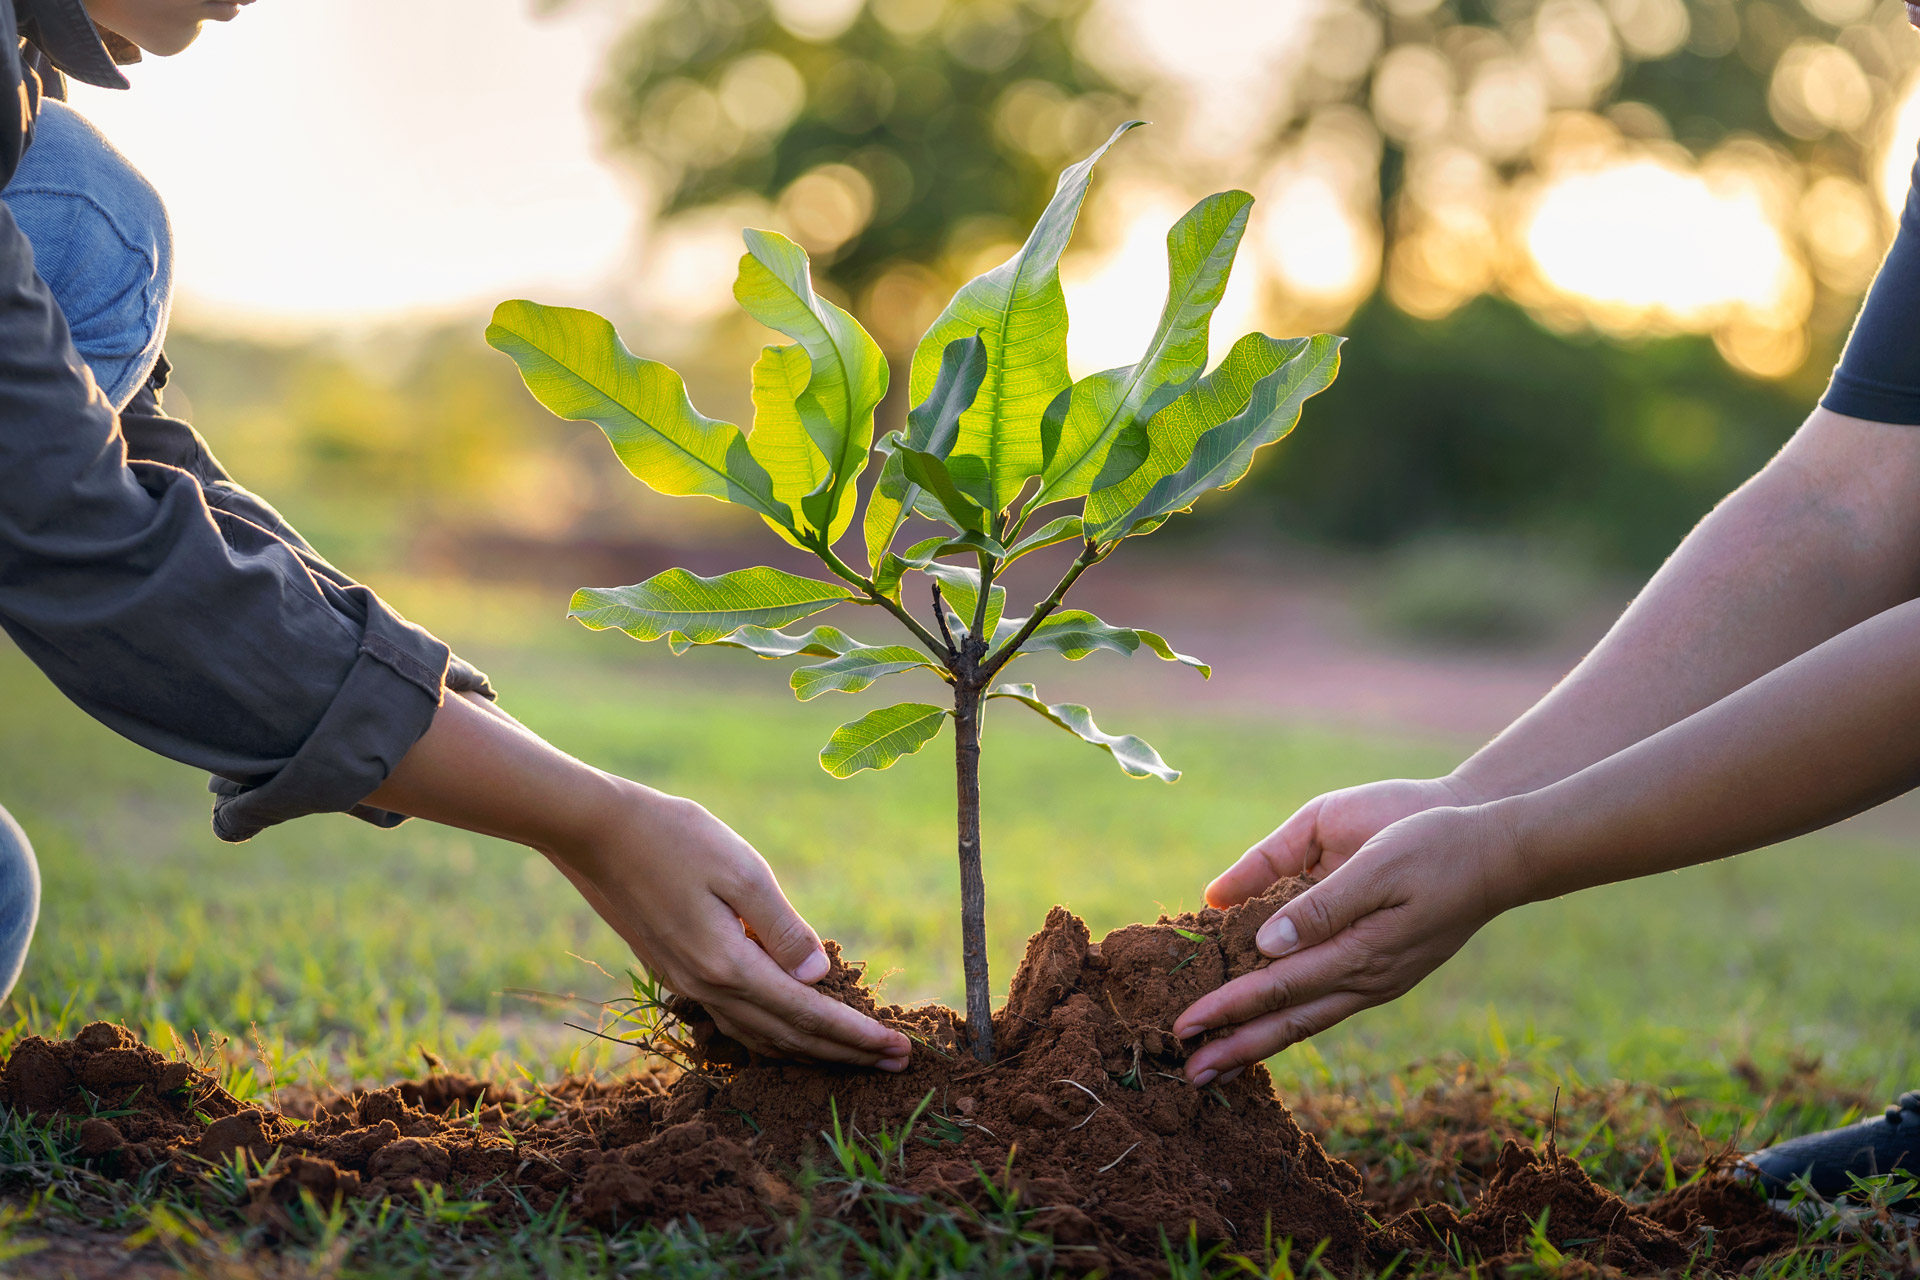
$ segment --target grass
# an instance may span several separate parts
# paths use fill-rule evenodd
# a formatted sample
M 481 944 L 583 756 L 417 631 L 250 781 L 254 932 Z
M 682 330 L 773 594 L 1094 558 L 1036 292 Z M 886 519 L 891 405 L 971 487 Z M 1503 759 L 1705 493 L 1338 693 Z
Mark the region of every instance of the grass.
M 212 839 L 200 775 L 132 748 L 70 708 L 18 654 L 0 649 L 0 798 L 36 840 L 46 887 L 41 928 L 11 1011 L 14 1028 L 67 1032 L 96 1016 L 125 1021 L 152 1042 L 221 1043 L 238 1093 L 419 1073 L 423 1046 L 456 1067 L 543 1074 L 616 1065 L 607 1045 L 564 1029 L 565 1011 L 507 994 L 530 989 L 605 1000 L 623 993 L 579 956 L 619 972 L 625 952 L 543 859 L 501 843 L 416 823 L 385 833 L 340 816 L 303 820 L 236 847 Z M 1602 1092 L 1618 1079 L 1701 1098 L 1711 1132 L 1760 1142 L 1779 1129 L 1846 1118 L 1851 1103 L 1920 1084 L 1920 931 L 1912 927 L 1913 842 L 1857 826 L 1805 838 L 1737 860 L 1525 909 L 1497 922 L 1416 993 L 1275 1060 L 1280 1088 L 1296 1096 L 1388 1108 L 1463 1067 L 1500 1081 L 1537 1127 L 1556 1088 Z M 583 759 L 703 801 L 766 852 L 804 914 L 904 997 L 960 995 L 950 761 L 940 744 L 886 772 L 835 783 L 813 758 L 830 729 L 876 701 L 871 695 L 793 703 L 779 667 L 738 654 L 681 658 L 569 626 L 549 596 L 402 582 L 396 598 L 490 670 L 517 715 Z M 1355 735 L 1250 716 L 1205 718 L 1152 707 L 1108 712 L 1102 724 L 1143 734 L 1188 775 L 1174 787 L 1125 779 L 1104 756 L 1025 715 L 995 715 L 984 766 L 986 869 L 995 980 L 1003 987 L 1028 932 L 1061 900 L 1101 930 L 1195 903 L 1206 879 L 1313 793 L 1368 778 L 1444 770 L 1462 744 Z M 1763 1083 L 1806 1076 L 1818 1059 L 1823 1085 L 1797 1096 Z

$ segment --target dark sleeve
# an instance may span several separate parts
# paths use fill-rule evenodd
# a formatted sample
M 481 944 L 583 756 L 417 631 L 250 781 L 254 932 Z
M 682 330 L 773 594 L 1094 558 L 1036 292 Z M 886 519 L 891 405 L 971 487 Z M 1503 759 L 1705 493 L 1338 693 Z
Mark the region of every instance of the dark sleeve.
M 0 205 L 0 625 L 68 697 L 104 724 L 147 748 L 218 775 L 215 834 L 240 841 L 279 821 L 315 812 L 355 810 L 429 726 L 441 699 L 450 655 L 444 644 L 395 615 L 368 590 L 318 574 L 290 545 L 242 517 L 217 509 L 191 472 L 156 462 L 130 461 L 119 424 L 70 343 L 64 320 L 33 268 L 30 245 Z
M 1821 404 L 1830 411 L 1865 420 L 1904 425 L 1920 425 L 1920 164 L 1916 164 L 1915 175 L 1893 244 L 1874 281 Z
M 135 393 L 120 416 L 131 460 L 157 462 L 186 471 L 199 481 L 210 508 L 243 520 L 290 546 L 312 573 L 348 591 L 364 588 L 325 559 L 269 502 L 238 484 L 217 459 L 205 440 L 191 425 L 162 412 L 157 391 L 170 377 L 170 365 L 163 354 L 152 378 Z M 445 686 L 456 693 L 475 693 L 492 701 L 498 697 L 486 674 L 454 653 L 449 659 Z

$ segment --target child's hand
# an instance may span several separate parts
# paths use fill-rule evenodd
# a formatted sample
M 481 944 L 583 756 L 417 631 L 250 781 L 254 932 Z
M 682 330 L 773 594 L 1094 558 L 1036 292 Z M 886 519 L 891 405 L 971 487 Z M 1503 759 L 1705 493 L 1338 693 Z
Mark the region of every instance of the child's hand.
M 379 807 L 523 843 L 546 854 L 669 989 L 703 1003 L 721 1029 L 756 1051 L 902 1070 L 910 1053 L 909 1040 L 807 986 L 825 976 L 830 966 L 815 934 L 786 899 L 766 862 L 748 843 L 699 805 L 612 776 L 563 754 L 483 698 L 448 696 L 429 729 L 368 801 Z
M 1209 905 L 1225 908 L 1259 895 L 1278 880 L 1292 876 L 1326 877 L 1383 829 L 1407 816 L 1432 808 L 1474 803 L 1461 784 L 1450 779 L 1409 780 L 1396 778 L 1323 794 L 1305 804 L 1274 832 L 1254 846 L 1207 887 L 1205 895 Z
M 582 846 L 547 851 L 595 909 L 669 989 L 700 1002 L 724 1032 L 757 1052 L 903 1070 L 911 1048 L 905 1036 L 810 988 L 830 970 L 818 937 L 785 897 L 767 863 L 748 843 L 697 803 L 623 783 L 623 813 Z
M 1196 1086 L 1270 1056 L 1365 1009 L 1401 996 L 1457 951 L 1486 921 L 1520 899 L 1514 839 L 1505 821 L 1489 807 L 1431 809 L 1399 821 L 1374 837 L 1318 884 L 1274 914 L 1256 936 L 1262 953 L 1282 958 L 1199 999 L 1180 1016 L 1173 1030 L 1183 1038 L 1226 1026 L 1232 1033 L 1197 1049 L 1185 1069 Z

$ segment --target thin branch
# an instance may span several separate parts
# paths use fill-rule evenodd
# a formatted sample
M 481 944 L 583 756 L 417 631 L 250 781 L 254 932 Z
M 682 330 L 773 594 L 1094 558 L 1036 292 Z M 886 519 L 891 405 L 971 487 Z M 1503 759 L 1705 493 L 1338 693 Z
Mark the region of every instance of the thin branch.
M 947 612 L 940 582 L 937 578 L 930 581 L 934 612 L 942 635 L 949 649 L 957 652 L 958 648 L 947 621 Z
M 902 622 L 928 650 L 951 665 L 956 655 L 955 649 L 950 645 L 943 646 L 939 640 L 898 603 L 878 590 L 873 582 L 847 566 L 823 541 L 820 545 L 808 547 L 835 575 L 859 589 L 872 603 L 880 605 Z
M 980 645 L 979 652 L 984 656 L 986 644 L 992 639 L 984 634 L 984 629 L 997 561 L 985 551 L 977 553 L 980 570 L 980 583 L 975 613 L 971 628 L 972 636 Z
M 1021 648 L 1045 619 L 1058 608 L 1066 594 L 1084 571 L 1105 557 L 1094 542 L 1088 541 L 1080 554 L 1051 594 L 1038 606 L 1022 628 L 999 652 L 998 656 L 982 669 L 981 676 L 983 682 L 990 682 Z

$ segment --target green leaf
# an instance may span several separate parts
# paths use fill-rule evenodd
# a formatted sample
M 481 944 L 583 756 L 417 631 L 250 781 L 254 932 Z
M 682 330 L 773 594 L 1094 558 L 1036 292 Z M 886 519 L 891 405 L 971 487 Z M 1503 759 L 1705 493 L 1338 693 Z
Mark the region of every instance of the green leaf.
M 1099 729 L 1086 706 L 1070 703 L 1046 704 L 1039 698 L 1032 684 L 1005 684 L 988 693 L 988 698 L 1010 698 L 1021 702 L 1059 727 L 1109 752 L 1123 771 L 1133 777 L 1155 777 L 1168 782 L 1175 781 L 1182 775 L 1167 765 L 1150 745 L 1133 735 L 1110 736 Z
M 810 379 L 794 400 L 797 416 L 828 464 L 828 476 L 801 505 L 810 525 L 832 542 L 852 523 L 854 483 L 865 468 L 872 443 L 874 412 L 888 388 L 888 365 L 879 347 L 850 314 L 814 294 L 805 250 L 777 233 L 751 229 L 743 233 L 748 252 L 741 260 L 734 291 L 741 306 L 754 318 L 795 340 L 804 350 L 810 364 Z
M 923 541 L 908 549 L 905 558 L 910 563 L 964 553 L 986 554 L 998 559 L 1006 559 L 1010 553 L 996 540 L 986 534 L 970 531 L 956 536 L 940 535 Z
M 1162 635 L 1143 629 L 1135 629 L 1135 634 L 1159 657 L 1164 660 L 1181 663 L 1197 670 L 1203 679 L 1211 679 L 1211 666 L 1200 659 L 1174 651 Z
M 616 628 L 647 642 L 678 632 L 690 644 L 714 643 L 746 626 L 777 627 L 824 610 L 852 595 L 841 585 L 807 579 L 764 565 L 706 579 L 676 567 L 636 585 L 617 588 L 585 588 L 574 594 L 569 615 L 594 630 Z
M 991 516 L 972 495 L 964 491 L 943 460 L 932 453 L 910 448 L 900 448 L 898 452 L 907 480 L 933 496 L 947 520 L 962 531 L 984 532 L 990 524 Z
M 772 480 L 736 425 L 704 417 L 692 406 L 681 376 L 663 364 L 632 355 L 607 320 L 590 312 L 514 300 L 499 304 L 485 333 L 488 343 L 514 359 L 530 392 L 550 411 L 564 419 L 596 422 L 629 472 L 658 492 L 674 496 L 704 496 L 747 506 L 778 525 L 793 526 L 796 515 L 774 496 Z
M 801 499 L 816 490 L 831 473 L 827 460 L 803 426 L 797 403 L 807 387 L 812 373 L 806 350 L 797 345 L 771 345 L 764 347 L 752 370 L 751 396 L 755 411 L 752 431 L 747 440 L 751 453 L 772 478 L 774 496 L 796 510 Z
M 866 647 L 837 628 L 826 626 L 815 627 L 799 636 L 761 626 L 748 625 L 713 640 L 702 642 L 707 645 L 744 649 L 768 660 L 802 655 L 832 657 Z M 669 647 L 676 657 L 682 655 L 697 643 L 683 633 L 673 632 L 667 636 Z
M 1026 537 L 1022 538 L 1006 551 L 1003 558 L 1010 562 L 1032 551 L 1083 536 L 1083 521 L 1079 515 L 1069 515 L 1056 518 Z
M 1230 487 L 1244 475 L 1256 450 L 1285 436 L 1297 422 L 1304 400 L 1331 384 L 1338 371 L 1341 339 L 1328 335 L 1280 340 L 1253 333 L 1239 340 L 1219 367 L 1198 382 L 1193 389 L 1157 414 L 1149 425 L 1154 456 L 1125 483 L 1089 497 L 1086 509 L 1088 536 L 1098 541 L 1150 531 L 1168 515 L 1188 508 L 1209 489 Z
M 980 574 L 978 570 L 929 560 L 924 563 L 914 563 L 910 565 L 940 581 L 943 596 L 958 617 L 961 630 L 971 633 L 979 600 Z M 996 585 L 989 590 L 987 607 L 982 633 L 988 636 L 993 636 L 1005 612 L 1006 588 Z
M 878 448 L 884 457 L 880 476 L 868 501 L 864 527 L 870 565 L 877 571 L 901 524 L 914 508 L 922 491 L 905 476 L 904 464 L 897 451 L 903 446 L 946 458 L 958 436 L 960 417 L 974 401 L 987 369 L 986 349 L 978 333 L 949 342 L 943 353 L 938 375 L 929 396 L 909 412 L 906 432 L 887 435 Z
M 1083 495 L 1121 482 L 1149 457 L 1149 441 L 1142 427 L 1206 368 L 1211 317 L 1223 296 L 1254 198 L 1242 191 L 1227 191 L 1201 200 L 1168 233 L 1169 290 L 1160 320 L 1144 355 L 1133 365 L 1091 375 L 1075 385 L 1034 506 Z
M 1071 661 L 1078 661 L 1097 651 L 1104 650 L 1130 656 L 1144 645 L 1161 658 L 1193 667 L 1205 678 L 1210 678 L 1211 667 L 1202 661 L 1174 651 L 1160 635 L 1149 631 L 1111 626 L 1085 610 L 1060 610 L 1048 616 L 1022 645 L 1021 653 L 1048 651 L 1057 653 Z
M 836 729 L 820 754 L 821 764 L 832 776 L 843 779 L 865 769 L 886 769 L 903 756 L 917 752 L 937 735 L 948 712 L 941 707 L 920 703 L 905 703 L 877 709 Z
M 977 395 L 961 418 L 956 454 L 981 458 L 992 485 L 992 506 L 996 513 L 1012 502 L 1028 479 L 1043 470 L 1041 419 L 1050 403 L 1071 384 L 1066 345 L 1068 317 L 1057 268 L 1085 198 L 1094 165 L 1117 140 L 1141 121 L 1122 124 L 1095 153 L 1063 172 L 1053 198 L 1036 223 L 1023 247 L 1010 259 L 963 286 L 923 337 L 912 362 L 909 399 L 917 403 L 934 387 L 946 347 L 957 338 L 978 333 L 986 343 L 989 365 Z
M 932 661 L 918 650 L 903 645 L 857 648 L 824 663 L 800 667 L 791 673 L 790 684 L 799 700 L 805 701 L 828 691 L 857 692 L 863 690 L 882 677 L 921 667 L 937 670 Z

